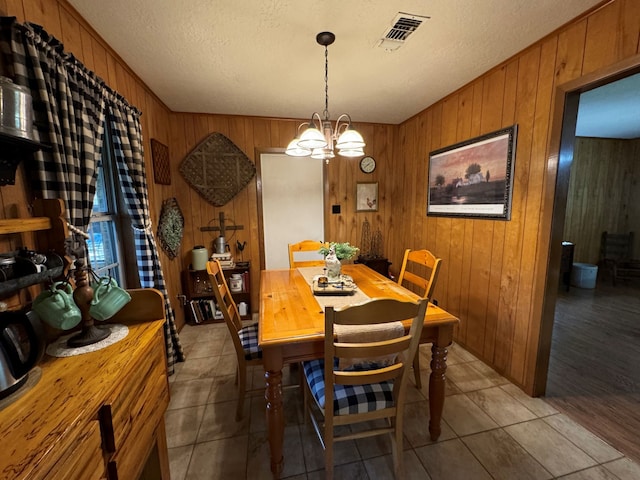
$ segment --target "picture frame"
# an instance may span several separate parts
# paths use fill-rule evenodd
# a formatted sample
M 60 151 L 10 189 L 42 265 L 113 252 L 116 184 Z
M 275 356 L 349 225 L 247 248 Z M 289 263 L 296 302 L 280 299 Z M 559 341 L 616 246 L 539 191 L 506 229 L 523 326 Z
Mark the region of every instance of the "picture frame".
M 427 189 L 427 216 L 437 216 L 505 220 L 510 220 L 517 131 L 517 124 L 430 152 L 429 157 L 429 173 Z
M 356 189 L 356 212 L 367 212 L 378 211 L 379 206 L 378 203 L 378 182 L 357 182 Z

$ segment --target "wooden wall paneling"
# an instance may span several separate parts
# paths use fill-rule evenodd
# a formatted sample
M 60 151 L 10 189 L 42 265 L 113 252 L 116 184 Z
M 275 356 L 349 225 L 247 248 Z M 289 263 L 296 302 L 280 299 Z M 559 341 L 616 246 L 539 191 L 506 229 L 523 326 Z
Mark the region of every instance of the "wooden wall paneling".
M 497 224 L 503 222 L 489 221 L 473 221 L 473 248 L 472 252 L 473 266 L 471 273 L 469 288 L 473 285 L 474 291 L 479 286 L 477 293 L 484 300 L 474 303 L 474 308 L 467 311 L 467 315 L 471 329 L 468 333 L 466 341 L 475 350 L 484 353 L 484 346 L 487 339 L 486 331 L 490 332 L 489 339 L 491 339 L 495 330 L 495 317 L 487 321 L 487 312 L 490 303 L 497 303 L 499 296 L 499 287 L 493 286 L 496 296 L 492 297 L 489 289 L 491 272 L 496 269 L 500 272 L 502 262 L 501 251 L 498 258 L 494 258 L 494 230 Z M 482 110 L 480 116 L 481 132 L 490 132 L 499 129 L 502 124 L 502 118 L 505 84 L 505 67 L 496 69 L 484 78 L 482 93 Z M 479 242 L 474 239 L 479 238 Z
M 428 190 L 429 164 L 431 148 L 433 140 L 431 133 L 433 120 L 432 111 L 429 110 L 421 113 L 418 117 L 421 127 L 422 136 L 424 140 L 424 145 L 422 153 L 424 164 L 423 168 L 424 174 L 424 179 L 422 183 L 422 204 L 417 206 L 420 216 L 415 218 L 422 223 L 422 236 L 425 246 L 429 249 L 435 250 L 436 231 L 433 227 L 432 217 L 426 215 L 428 199 Z M 434 298 L 437 299 L 439 292 L 437 282 L 434 292 Z M 438 255 L 436 251 L 432 253 Z
M 23 5 L 21 0 L 0 0 L 0 14 L 7 16 L 15 16 L 19 22 L 24 22 L 24 18 L 25 18 Z
M 388 236 L 385 243 L 386 254 L 388 259 L 391 263 L 390 270 L 395 277 L 399 272 L 399 267 L 398 262 L 399 252 L 405 244 L 402 234 L 405 222 L 404 218 L 402 217 L 403 191 L 402 179 L 405 173 L 401 171 L 408 162 L 404 149 L 404 141 L 406 136 L 407 122 L 397 128 L 397 133 L 394 139 L 392 155 L 389 157 L 387 165 L 384 165 L 384 171 L 386 174 L 387 180 L 390 184 L 389 193 L 393 198 L 399 200 L 393 202 L 385 224 Z
M 242 219 L 244 226 L 244 230 L 238 232 L 241 241 L 246 241 L 247 245 L 242 255 L 243 261 L 251 261 L 251 275 L 252 279 L 251 296 L 251 308 L 253 312 L 258 312 L 259 308 L 259 297 L 260 261 L 261 257 L 258 238 L 259 238 L 259 228 L 257 202 L 257 184 L 256 177 L 244 188 L 245 196 L 245 210 Z M 241 127 L 244 140 L 243 146 L 243 150 L 255 163 L 259 160 L 255 157 L 256 145 L 249 140 L 252 138 L 249 120 L 231 122 L 231 126 L 238 131 Z
M 82 61 L 85 66 L 90 70 L 97 73 L 96 71 L 93 52 L 93 46 L 92 37 L 89 31 L 80 24 L 80 38 L 82 53 Z
M 376 144 L 375 157 L 380 167 L 376 169 L 373 175 L 375 179 L 381 178 L 385 178 L 384 192 L 380 202 L 384 202 L 384 208 L 376 217 L 376 221 L 375 225 L 371 225 L 373 233 L 378 230 L 382 233 L 383 245 L 383 250 L 382 254 L 389 260 L 388 248 L 391 235 L 390 229 L 386 227 L 388 220 L 392 214 L 394 204 L 396 198 L 392 193 L 394 181 L 391 175 L 380 173 L 383 172 L 390 172 L 390 164 L 394 142 L 396 128 L 379 125 L 374 125 L 374 131 L 373 138 L 377 139 Z M 358 235 L 358 242 L 361 243 L 362 233 L 361 229 Z M 355 159 L 354 163 L 359 166 L 359 159 Z M 356 166 L 356 171 L 361 173 L 358 166 Z
M 117 92 L 121 92 L 122 87 L 118 84 L 117 73 L 117 66 L 116 68 L 117 61 L 113 54 L 108 50 L 106 52 L 107 72 L 107 76 L 103 78 L 110 87 Z
M 466 311 L 467 327 L 465 342 L 474 351 L 483 353 L 484 348 L 487 317 L 487 307 L 489 300 L 489 281 L 491 269 L 495 266 L 492 256 L 493 248 L 493 234 L 495 221 L 479 220 L 473 220 L 469 222 L 472 229 L 473 246 L 471 254 L 472 261 L 469 280 L 470 298 L 474 300 L 474 307 Z M 481 131 L 487 133 L 498 129 L 501 123 L 505 72 L 501 67 L 484 78 L 482 94 Z
M 513 191 L 515 207 L 512 217 L 513 224 L 508 226 L 508 230 L 514 227 L 518 229 L 510 232 L 512 236 L 507 244 L 507 249 L 513 256 L 508 259 L 508 273 L 513 272 L 513 284 L 507 302 L 508 306 L 507 345 L 500 355 L 507 355 L 505 365 L 507 375 L 519 383 L 523 382 L 516 374 L 521 373 L 521 363 L 524 357 L 524 352 L 521 344 L 515 345 L 516 335 L 523 335 L 518 329 L 527 328 L 528 311 L 519 297 L 529 297 L 530 293 L 523 283 L 523 269 L 527 267 L 530 260 L 525 257 L 535 256 L 535 248 L 527 244 L 525 236 L 527 214 L 527 202 L 530 196 L 537 193 L 529 190 L 530 171 L 532 167 L 533 132 L 535 125 L 535 110 L 540 62 L 540 46 L 530 50 L 520 58 L 520 70 L 518 79 L 517 114 L 518 123 L 523 127 L 518 133 L 516 172 Z
M 539 50 L 530 50 L 518 58 L 518 66 L 515 114 L 515 119 L 518 124 L 518 133 L 512 194 L 512 208 L 511 219 L 505 227 L 505 242 L 500 292 L 501 291 L 496 329 L 495 366 L 501 373 L 507 373 L 510 366 L 514 332 L 516 327 L 516 309 L 518 293 L 521 261 L 523 246 L 524 212 L 527 195 L 527 186 L 533 121 L 539 57 Z
M 587 33 L 584 53 L 582 75 L 592 72 L 621 59 L 622 49 L 618 52 L 619 43 L 618 39 L 620 31 L 619 28 L 619 20 L 621 12 L 621 7 L 622 1 L 609 3 L 606 8 L 602 8 L 590 15 L 587 21 Z
M 637 21 L 640 16 L 640 3 L 636 0 L 623 0 L 621 9 L 619 21 L 621 25 L 621 32 L 618 38 L 618 45 L 617 49 L 620 53 L 620 58 L 625 58 L 639 52 L 640 44 L 640 26 Z
M 46 31 L 58 39 L 62 39 L 62 32 L 59 9 L 59 0 L 23 0 L 23 6 L 26 20 L 45 27 Z
M 634 187 L 634 177 L 636 158 L 632 141 L 626 140 L 577 137 L 567 202 L 567 211 L 564 230 L 566 239 L 575 243 L 574 260 L 578 262 L 597 264 L 599 260 L 600 241 L 602 231 L 619 232 L 630 231 L 629 220 L 637 215 L 632 198 Z
M 102 45 L 100 41 L 94 37 L 91 37 L 91 48 L 93 55 L 94 68 L 94 72 L 104 81 L 109 85 L 109 69 L 107 57 L 107 52 L 106 48 Z
M 66 9 L 64 4 L 61 4 L 59 9 L 61 25 L 61 30 L 62 36 L 58 38 L 63 42 L 66 51 L 73 52 L 75 57 L 84 64 L 87 65 L 84 59 L 84 53 L 82 42 L 82 37 L 81 28 L 79 23 L 70 12 Z
M 445 219 L 441 218 L 437 225 L 445 227 L 442 229 L 438 228 L 438 251 L 441 251 L 447 260 L 442 262 L 440 267 L 439 276 L 448 280 L 440 284 L 439 294 L 441 302 L 448 307 L 450 303 L 449 294 L 449 284 L 448 282 L 451 265 L 450 260 L 453 255 L 459 255 L 452 244 L 452 231 L 454 219 L 449 218 Z M 458 105 L 459 93 L 454 93 L 442 102 L 441 133 L 441 143 L 443 147 L 455 144 L 458 140 L 457 132 L 458 116 Z
M 182 210 L 185 221 L 185 231 L 184 240 L 182 246 L 182 252 L 186 267 L 191 263 L 190 250 L 200 241 L 201 237 L 199 229 L 202 223 L 200 213 L 200 202 L 204 201 L 200 195 L 185 181 L 185 187 L 189 193 L 189 200 Z M 193 115 L 185 115 L 184 122 L 184 135 L 186 147 L 186 151 L 180 162 L 192 151 L 196 144 L 197 140 L 195 135 Z
M 487 309 L 487 318 L 485 340 L 483 348 L 484 357 L 494 362 L 496 337 L 499 314 L 501 290 L 501 282 L 504 258 L 506 222 L 494 222 L 491 257 L 492 263 L 489 281 Z M 501 128 L 515 124 L 516 87 L 517 83 L 518 62 L 512 61 L 504 66 L 504 88 L 502 102 L 502 113 Z
M 259 297 L 258 297 L 260 277 L 260 266 L 263 261 L 260 249 L 257 216 L 257 208 L 254 204 L 253 211 L 256 219 L 251 225 L 251 234 L 252 238 L 248 241 L 251 255 L 252 281 L 252 309 L 257 312 L 259 304 Z M 271 135 L 269 122 L 265 120 L 256 118 L 250 118 L 243 122 L 247 141 L 252 143 L 253 147 L 253 151 L 252 156 L 255 156 L 255 148 L 267 148 L 271 147 Z M 257 190 L 253 190 L 256 192 L 253 198 L 256 198 Z M 242 128 L 238 124 L 235 128 Z M 234 128 L 232 120 L 232 129 Z
M 587 20 L 584 19 L 570 26 L 565 30 L 559 33 L 556 57 L 556 66 L 555 70 L 556 84 L 557 86 L 581 75 L 587 29 Z
M 405 138 L 403 158 L 413 160 L 404 165 L 405 180 L 400 192 L 402 215 L 405 219 L 401 227 L 403 231 L 403 242 L 401 248 L 402 252 L 408 248 L 415 249 L 419 249 L 419 243 L 415 238 L 420 235 L 419 227 L 420 223 L 413 220 L 422 220 L 422 218 L 417 216 L 415 211 L 417 202 L 417 172 L 420 168 L 419 161 L 419 140 L 422 135 L 420 130 L 419 117 L 415 117 L 407 126 Z M 402 267 L 399 263 L 397 266 L 398 270 Z
M 202 232 L 199 228 L 209 225 L 213 226 L 218 225 L 218 215 L 220 211 L 225 212 L 225 216 L 230 219 L 234 218 L 234 214 L 232 206 L 233 199 L 227 205 L 220 207 L 215 207 L 194 191 L 198 201 L 192 201 L 191 209 L 193 216 L 193 231 L 192 235 L 193 245 L 184 245 L 190 250 L 197 245 L 203 245 L 211 252 L 211 240 L 221 234 L 218 232 Z M 207 119 L 204 115 L 192 114 L 193 137 L 194 141 L 189 147 L 189 152 L 202 142 L 210 134 Z
M 473 248 L 473 231 L 475 222 L 471 220 L 464 220 L 464 224 L 465 232 L 463 237 L 464 241 L 462 251 L 461 276 L 461 295 L 457 314 L 460 318 L 465 320 L 461 322 L 455 333 L 456 335 L 460 335 L 460 341 L 465 343 L 466 339 L 467 318 L 469 305 L 469 289 L 472 288 L 471 281 L 471 272 Z M 465 112 L 470 115 L 469 132 L 469 139 L 481 134 L 481 124 L 483 105 L 482 101 L 483 97 L 484 81 L 482 78 L 469 85 L 473 92 L 471 113 Z
M 546 266 L 544 272 L 537 270 L 537 261 L 538 255 L 548 256 L 549 248 L 549 235 L 540 236 L 540 229 L 548 153 L 548 141 L 550 130 L 550 121 L 549 106 L 553 103 L 554 87 L 555 57 L 557 49 L 557 37 L 551 37 L 541 43 L 536 97 L 531 156 L 528 185 L 528 196 L 525 213 L 525 222 L 523 260 L 521 264 L 521 289 L 518 296 L 518 309 L 517 320 L 522 323 L 517 325 L 514 340 L 514 357 L 512 362 L 511 375 L 515 378 L 519 379 L 519 383 L 524 384 L 533 376 L 535 365 L 528 364 L 530 348 L 536 348 L 540 324 L 533 319 L 534 310 L 540 319 L 541 310 L 536 305 L 542 305 L 535 300 L 544 296 L 544 282 L 536 282 L 536 274 L 546 276 Z

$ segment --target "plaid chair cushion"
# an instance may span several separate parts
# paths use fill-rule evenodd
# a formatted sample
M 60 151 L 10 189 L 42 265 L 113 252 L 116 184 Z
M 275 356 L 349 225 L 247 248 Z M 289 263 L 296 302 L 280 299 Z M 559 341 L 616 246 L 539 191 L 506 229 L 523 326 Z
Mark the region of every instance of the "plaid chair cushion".
M 245 359 L 248 360 L 262 358 L 262 352 L 258 344 L 258 323 L 244 327 L 238 331 L 239 336 L 245 355 Z
M 334 385 L 334 414 L 339 415 L 363 413 L 390 407 L 394 405 L 392 394 L 393 382 L 383 382 L 374 384 L 356 385 Z M 313 396 L 321 407 L 325 407 L 324 359 L 303 362 L 304 374 Z M 338 360 L 334 359 L 334 370 L 338 370 Z

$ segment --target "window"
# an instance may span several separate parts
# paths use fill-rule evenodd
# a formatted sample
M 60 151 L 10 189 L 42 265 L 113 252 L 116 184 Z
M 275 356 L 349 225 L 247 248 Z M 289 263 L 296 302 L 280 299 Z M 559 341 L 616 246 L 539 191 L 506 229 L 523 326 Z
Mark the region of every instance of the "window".
M 121 247 L 122 243 L 120 205 L 116 193 L 122 191 L 117 186 L 117 179 L 116 168 L 112 153 L 112 146 L 106 134 L 102 158 L 98 170 L 96 192 L 93 203 L 93 208 L 88 232 L 89 236 L 87 244 L 89 258 L 92 269 L 99 276 L 110 276 L 116 280 L 120 286 L 125 286 L 125 266 L 121 260 L 120 252 L 124 251 Z

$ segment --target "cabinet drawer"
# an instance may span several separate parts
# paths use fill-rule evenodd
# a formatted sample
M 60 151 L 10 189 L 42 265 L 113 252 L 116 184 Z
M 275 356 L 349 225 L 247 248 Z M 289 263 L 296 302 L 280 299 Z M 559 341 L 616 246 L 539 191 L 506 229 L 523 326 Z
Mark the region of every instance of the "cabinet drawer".
M 158 375 L 154 378 L 149 378 L 145 385 L 145 390 L 140 398 L 133 407 L 132 413 L 135 417 L 130 434 L 124 444 L 120 446 L 110 462 L 109 469 L 109 480 L 126 480 L 138 477 L 144 464 L 143 460 L 147 458 L 156 441 L 155 437 L 158 425 L 163 421 L 163 417 L 169 402 L 169 392 L 164 371 L 162 376 Z
M 163 332 L 160 330 L 150 345 L 140 356 L 141 362 L 124 375 L 121 388 L 115 392 L 110 403 L 103 405 L 99 415 L 103 438 L 103 447 L 108 457 L 108 479 L 113 480 L 120 480 L 137 478 L 144 464 L 144 460 L 152 448 L 156 429 L 162 419 L 169 402 L 169 391 L 166 367 Z
M 106 472 L 101 443 L 100 427 L 98 421 L 91 421 L 87 427 L 77 439 L 75 446 L 65 453 L 62 458 L 47 475 L 47 480 L 95 480 L 106 479 Z
M 104 450 L 110 454 L 115 453 L 124 443 L 131 432 L 133 422 L 138 422 L 138 416 L 136 410 L 138 404 L 148 402 L 155 403 L 156 396 L 161 397 L 163 389 L 167 391 L 166 395 L 168 396 L 168 388 L 162 331 L 160 331 L 148 349 L 141 356 L 145 363 L 139 362 L 130 372 L 123 372 L 122 388 L 114 394 L 112 401 L 104 404 L 100 411 L 100 420 L 104 442 Z M 155 385 L 157 377 L 163 377 L 164 385 L 156 385 L 159 390 L 149 393 L 149 383 Z

